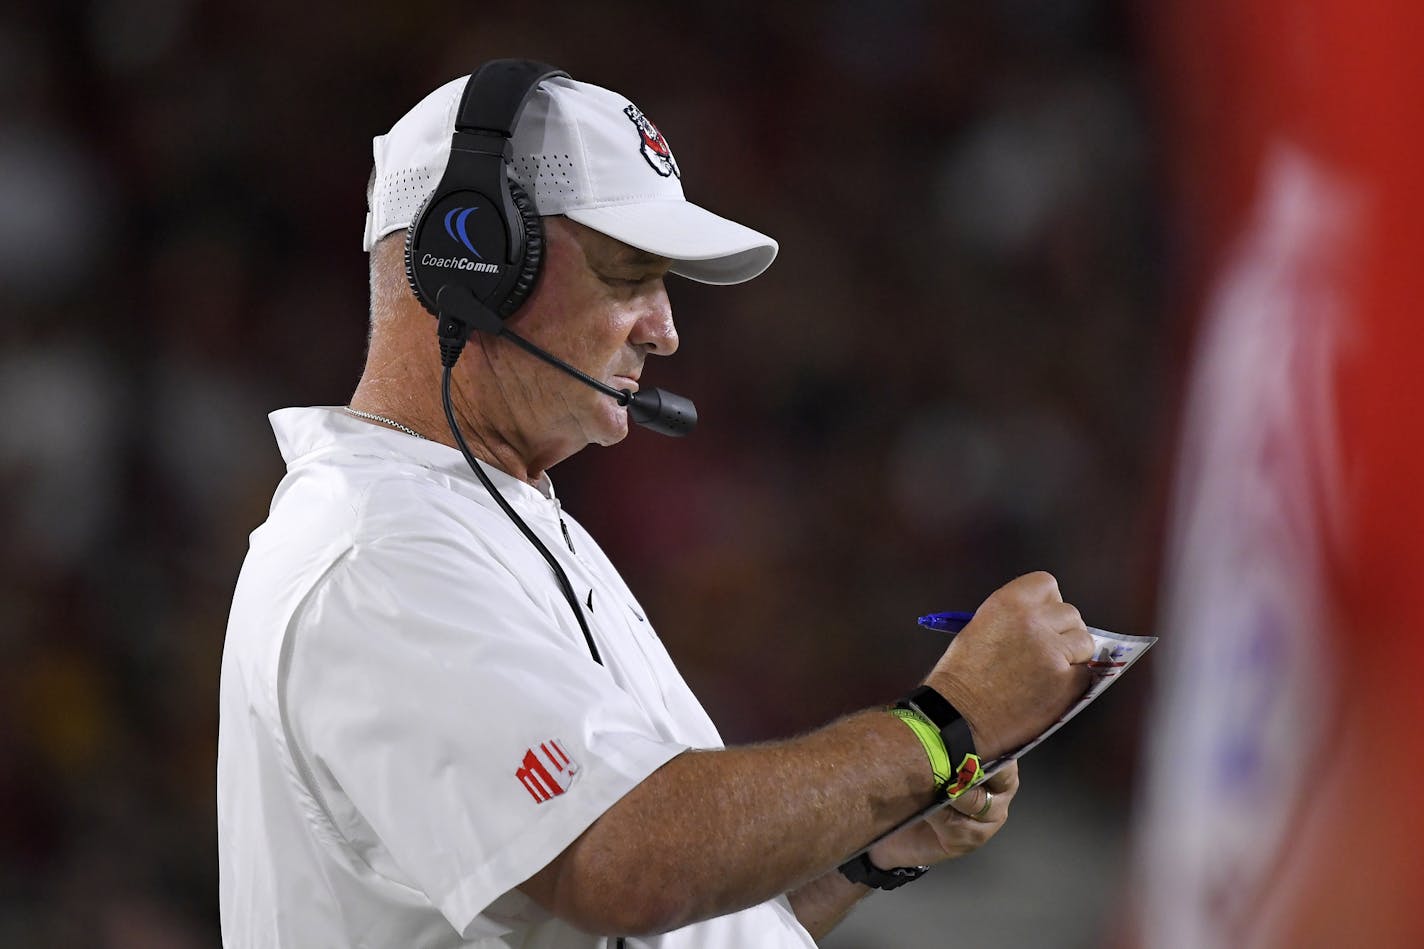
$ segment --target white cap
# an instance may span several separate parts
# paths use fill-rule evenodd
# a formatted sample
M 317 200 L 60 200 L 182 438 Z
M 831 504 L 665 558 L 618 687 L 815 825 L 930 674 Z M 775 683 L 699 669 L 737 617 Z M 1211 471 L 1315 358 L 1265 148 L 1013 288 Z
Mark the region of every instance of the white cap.
M 659 130 L 627 99 L 601 87 L 565 78 L 546 79 L 529 98 L 514 130 L 511 175 L 532 198 L 540 215 L 562 215 L 643 251 L 674 260 L 670 271 L 706 284 L 735 284 L 764 272 L 776 256 L 778 244 L 769 237 L 685 200 L 678 165 Z M 427 96 L 373 144 L 374 169 L 369 190 L 364 246 L 368 252 L 386 233 L 406 229 L 445 171 L 465 77 L 445 84 Z

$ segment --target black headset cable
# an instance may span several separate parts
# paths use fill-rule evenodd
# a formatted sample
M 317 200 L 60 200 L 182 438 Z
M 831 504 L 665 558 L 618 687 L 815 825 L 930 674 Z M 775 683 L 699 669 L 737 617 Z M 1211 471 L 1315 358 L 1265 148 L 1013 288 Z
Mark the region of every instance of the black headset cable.
M 445 365 L 442 371 L 442 402 L 448 426 L 457 445 L 469 466 L 501 508 L 548 563 L 555 575 L 561 590 L 576 618 L 593 660 L 602 665 L 601 657 L 567 575 L 550 550 L 501 494 L 470 451 L 457 422 L 451 396 L 451 366 Z

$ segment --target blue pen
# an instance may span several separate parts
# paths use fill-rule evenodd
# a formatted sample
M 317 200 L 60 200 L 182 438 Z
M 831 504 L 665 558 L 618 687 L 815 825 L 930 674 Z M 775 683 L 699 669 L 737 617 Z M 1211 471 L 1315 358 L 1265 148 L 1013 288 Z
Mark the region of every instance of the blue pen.
M 955 634 L 962 630 L 974 616 L 974 612 L 966 612 L 953 611 L 927 614 L 918 618 L 917 623 L 926 628 L 951 634 Z

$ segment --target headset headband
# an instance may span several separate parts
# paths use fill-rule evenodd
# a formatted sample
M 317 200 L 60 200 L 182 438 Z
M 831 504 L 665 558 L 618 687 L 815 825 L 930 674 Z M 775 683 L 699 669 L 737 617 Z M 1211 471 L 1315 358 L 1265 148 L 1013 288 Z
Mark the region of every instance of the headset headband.
M 530 60 L 504 59 L 486 62 L 471 76 L 465 87 L 460 104 L 455 126 L 457 131 L 490 133 L 509 138 L 528 98 L 542 81 L 549 78 L 568 77 L 568 73 L 546 64 Z

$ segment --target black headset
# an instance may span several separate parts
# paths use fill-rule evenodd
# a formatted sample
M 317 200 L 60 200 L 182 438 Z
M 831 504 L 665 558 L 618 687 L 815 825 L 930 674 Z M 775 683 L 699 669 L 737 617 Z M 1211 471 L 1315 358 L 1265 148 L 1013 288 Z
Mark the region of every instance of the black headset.
M 449 160 L 441 179 L 408 228 L 405 247 L 406 274 L 414 295 L 428 311 L 440 317 L 440 291 L 448 286 L 462 287 L 503 321 L 528 298 L 538 278 L 543 258 L 544 238 L 540 216 L 530 196 L 508 176 L 513 131 L 528 99 L 542 80 L 569 75 L 549 65 L 529 60 L 506 59 L 487 62 L 469 77 L 459 105 Z
M 506 59 L 487 62 L 467 79 L 457 113 L 449 160 L 442 177 L 408 227 L 405 246 L 406 273 L 412 291 L 424 308 L 437 317 L 442 368 L 442 401 L 450 433 L 470 468 L 509 518 L 547 561 L 579 625 L 593 660 L 601 664 L 601 656 L 568 577 L 547 547 L 507 502 L 472 455 L 458 424 L 451 396 L 451 372 L 472 332 L 478 331 L 505 338 L 540 359 L 627 406 L 631 420 L 664 434 L 684 435 L 696 424 L 696 411 L 689 399 L 658 389 L 616 390 L 506 329 L 505 322 L 531 294 L 538 279 L 544 254 L 543 223 L 531 197 L 509 177 L 513 131 L 530 96 L 542 81 L 569 74 L 537 61 Z
M 570 78 L 568 73 L 537 61 L 506 59 L 486 62 L 467 79 L 457 113 L 449 158 L 444 174 L 408 227 L 405 245 L 405 269 L 410 288 L 423 307 L 437 317 L 443 365 L 453 367 L 472 331 L 499 336 L 627 407 L 631 421 L 664 435 L 681 436 L 690 432 L 698 420 L 695 405 L 686 398 L 662 389 L 617 390 L 543 350 L 506 328 L 505 321 L 526 301 L 538 280 L 544 255 L 542 219 L 531 197 L 509 177 L 513 131 L 530 96 L 543 80 L 559 77 Z
M 569 75 L 545 64 L 526 60 L 494 60 L 485 64 L 468 78 L 459 107 L 449 161 L 443 176 L 408 228 L 405 247 L 406 274 L 414 295 L 438 320 L 442 359 L 442 400 L 451 434 L 470 468 L 501 508 L 548 563 L 580 627 L 593 660 L 602 665 L 601 656 L 566 573 L 542 541 L 507 502 L 472 455 L 456 420 L 450 394 L 451 371 L 473 329 L 504 336 L 503 321 L 525 301 L 537 280 L 543 255 L 542 222 L 532 200 L 508 175 L 513 130 L 528 98 L 543 79 Z
M 443 176 L 408 227 L 405 246 L 406 275 L 415 297 L 437 318 L 442 360 L 442 400 L 449 429 L 468 465 L 510 519 L 546 560 L 581 630 L 593 661 L 603 663 L 585 616 L 565 571 L 542 541 L 502 496 L 470 451 L 457 422 L 450 394 L 451 371 L 472 331 L 479 331 L 505 337 L 526 351 L 628 406 L 632 420 L 665 434 L 685 435 L 697 421 L 693 403 L 672 393 L 650 388 L 636 393 L 614 390 L 505 329 L 504 323 L 530 295 L 538 279 L 544 255 L 543 223 L 531 197 L 509 177 L 513 131 L 530 96 L 543 80 L 569 75 L 542 62 L 507 59 L 486 62 L 467 79 L 457 113 L 449 160 Z

